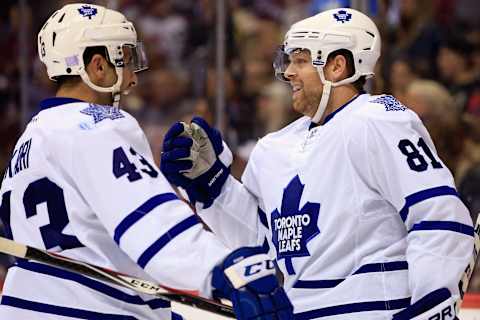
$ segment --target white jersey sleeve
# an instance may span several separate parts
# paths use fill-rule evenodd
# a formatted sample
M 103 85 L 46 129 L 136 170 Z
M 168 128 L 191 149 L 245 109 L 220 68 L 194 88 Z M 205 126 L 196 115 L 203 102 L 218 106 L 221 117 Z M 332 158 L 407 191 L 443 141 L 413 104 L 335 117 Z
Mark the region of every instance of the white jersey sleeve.
M 427 131 L 416 114 L 409 110 L 394 112 L 386 112 L 383 107 L 376 109 L 374 104 L 367 104 L 368 110 L 359 110 L 355 119 L 351 124 L 351 136 L 348 148 L 355 170 L 372 190 L 374 190 L 397 210 L 399 222 L 405 224 L 407 247 L 406 256 L 408 261 L 409 283 L 412 295 L 412 303 L 438 288 L 447 287 L 453 295 L 459 295 L 458 285 L 464 270 L 472 254 L 473 236 L 472 222 L 468 211 L 457 194 L 453 178 L 449 170 L 439 158 L 431 139 Z
M 77 130 L 65 139 L 50 139 L 54 142 L 51 153 L 58 156 L 59 162 L 73 182 L 117 245 L 134 261 L 149 274 L 162 284 L 176 288 L 197 291 L 205 295 L 211 295 L 210 272 L 228 253 L 227 248 L 210 233 L 204 230 L 199 220 L 187 204 L 179 199 L 170 185 L 155 165 L 148 142 L 137 122 L 123 111 L 124 119 L 100 122 L 94 126 L 85 124 L 82 130 Z
M 256 161 L 249 161 L 242 177 L 242 183 L 230 176 L 223 187 L 220 195 L 209 208 L 203 209 L 202 205 L 197 205 L 197 211 L 203 220 L 216 235 L 220 237 L 227 246 L 233 249 L 243 246 L 258 246 L 266 245 L 265 238 L 268 232 L 268 223 L 261 200 L 259 188 L 256 183 Z M 258 152 L 258 145 L 253 153 Z

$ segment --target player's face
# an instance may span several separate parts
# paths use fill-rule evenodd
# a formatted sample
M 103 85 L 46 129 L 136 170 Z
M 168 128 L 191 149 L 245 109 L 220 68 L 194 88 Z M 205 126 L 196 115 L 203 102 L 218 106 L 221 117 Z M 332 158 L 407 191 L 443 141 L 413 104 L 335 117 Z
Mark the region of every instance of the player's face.
M 313 117 L 318 107 L 322 95 L 323 85 L 320 79 L 317 69 L 312 64 L 311 57 L 308 50 L 298 50 L 293 52 L 289 56 L 290 62 L 285 72 L 285 76 L 290 82 L 293 92 L 292 98 L 293 102 L 293 107 L 295 111 L 307 116 Z
M 127 91 L 128 91 L 132 88 L 137 85 L 138 79 L 136 74 L 134 71 L 133 57 L 131 51 L 126 48 L 123 49 L 124 53 L 124 63 L 125 67 L 123 69 L 123 81 L 121 87 L 122 92 Z
M 124 50 L 124 66 L 122 69 L 122 77 L 121 92 L 127 92 L 131 89 L 137 84 L 138 80 L 136 73 L 134 71 L 132 60 L 132 56 L 129 50 Z M 110 86 L 114 85 L 117 81 L 117 75 L 114 67 L 113 67 L 105 61 L 109 65 L 108 72 L 106 76 L 106 86 Z

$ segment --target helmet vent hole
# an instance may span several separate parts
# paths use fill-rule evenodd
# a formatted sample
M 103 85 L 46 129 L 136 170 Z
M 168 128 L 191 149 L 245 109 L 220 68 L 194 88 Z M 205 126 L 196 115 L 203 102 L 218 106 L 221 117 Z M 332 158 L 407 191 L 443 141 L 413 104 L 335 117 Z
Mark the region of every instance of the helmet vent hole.
M 55 46 L 56 34 L 57 36 L 56 32 L 53 32 L 52 39 L 52 44 L 53 48 Z
M 363 50 L 371 50 L 371 48 L 369 46 L 368 48 L 364 48 Z
M 362 59 L 359 59 L 359 61 L 357 61 L 361 64 L 363 62 Z
M 375 38 L 375 35 L 371 32 L 367 31 L 365 32 L 371 36 L 371 37 Z
M 58 23 L 61 23 L 63 20 L 66 14 L 67 13 L 63 13 L 63 14 L 58 21 Z
M 72 69 L 71 68 L 67 68 L 66 71 L 67 73 L 71 73 L 72 71 Z

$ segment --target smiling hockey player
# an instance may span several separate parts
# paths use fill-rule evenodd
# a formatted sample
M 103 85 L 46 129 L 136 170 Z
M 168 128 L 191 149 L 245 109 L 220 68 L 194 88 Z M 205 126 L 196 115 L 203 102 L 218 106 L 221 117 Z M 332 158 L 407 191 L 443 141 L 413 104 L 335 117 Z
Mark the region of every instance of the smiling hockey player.
M 389 319 L 455 319 L 454 303 L 460 298 L 459 282 L 472 254 L 474 232 L 470 215 L 458 196 L 451 173 L 438 156 L 428 133 L 417 115 L 390 95 L 371 96 L 363 91 L 365 79 L 373 76 L 381 45 L 380 35 L 373 21 L 365 15 L 353 9 L 333 9 L 295 23 L 288 32 L 274 64 L 277 76 L 291 85 L 293 92 L 293 108 L 304 116 L 286 127 L 259 140 L 250 158 L 240 183 L 229 174 L 231 154 L 219 133 L 200 118 L 194 118 L 191 124 L 175 123 L 165 138 L 161 169 L 170 181 L 184 188 L 206 223 L 232 247 L 262 244 L 265 236 L 285 280 L 284 286 L 295 308 L 295 319 L 337 319 L 366 320 Z M 193 144 L 184 131 L 192 132 L 197 144 Z M 191 145 L 200 156 L 193 158 L 189 149 Z

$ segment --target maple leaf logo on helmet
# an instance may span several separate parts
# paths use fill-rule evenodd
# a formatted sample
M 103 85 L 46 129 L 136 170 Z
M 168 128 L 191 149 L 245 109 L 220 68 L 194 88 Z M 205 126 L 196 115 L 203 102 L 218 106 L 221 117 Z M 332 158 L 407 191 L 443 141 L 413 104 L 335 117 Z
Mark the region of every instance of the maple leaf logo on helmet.
M 88 5 L 85 5 L 78 9 L 78 10 L 80 14 L 84 17 L 88 17 L 90 19 L 98 13 L 97 9 Z
M 339 10 L 338 12 L 333 14 L 334 18 L 338 21 L 336 22 L 340 22 L 344 23 L 350 21 L 352 17 L 352 14 L 347 12 L 346 10 Z

